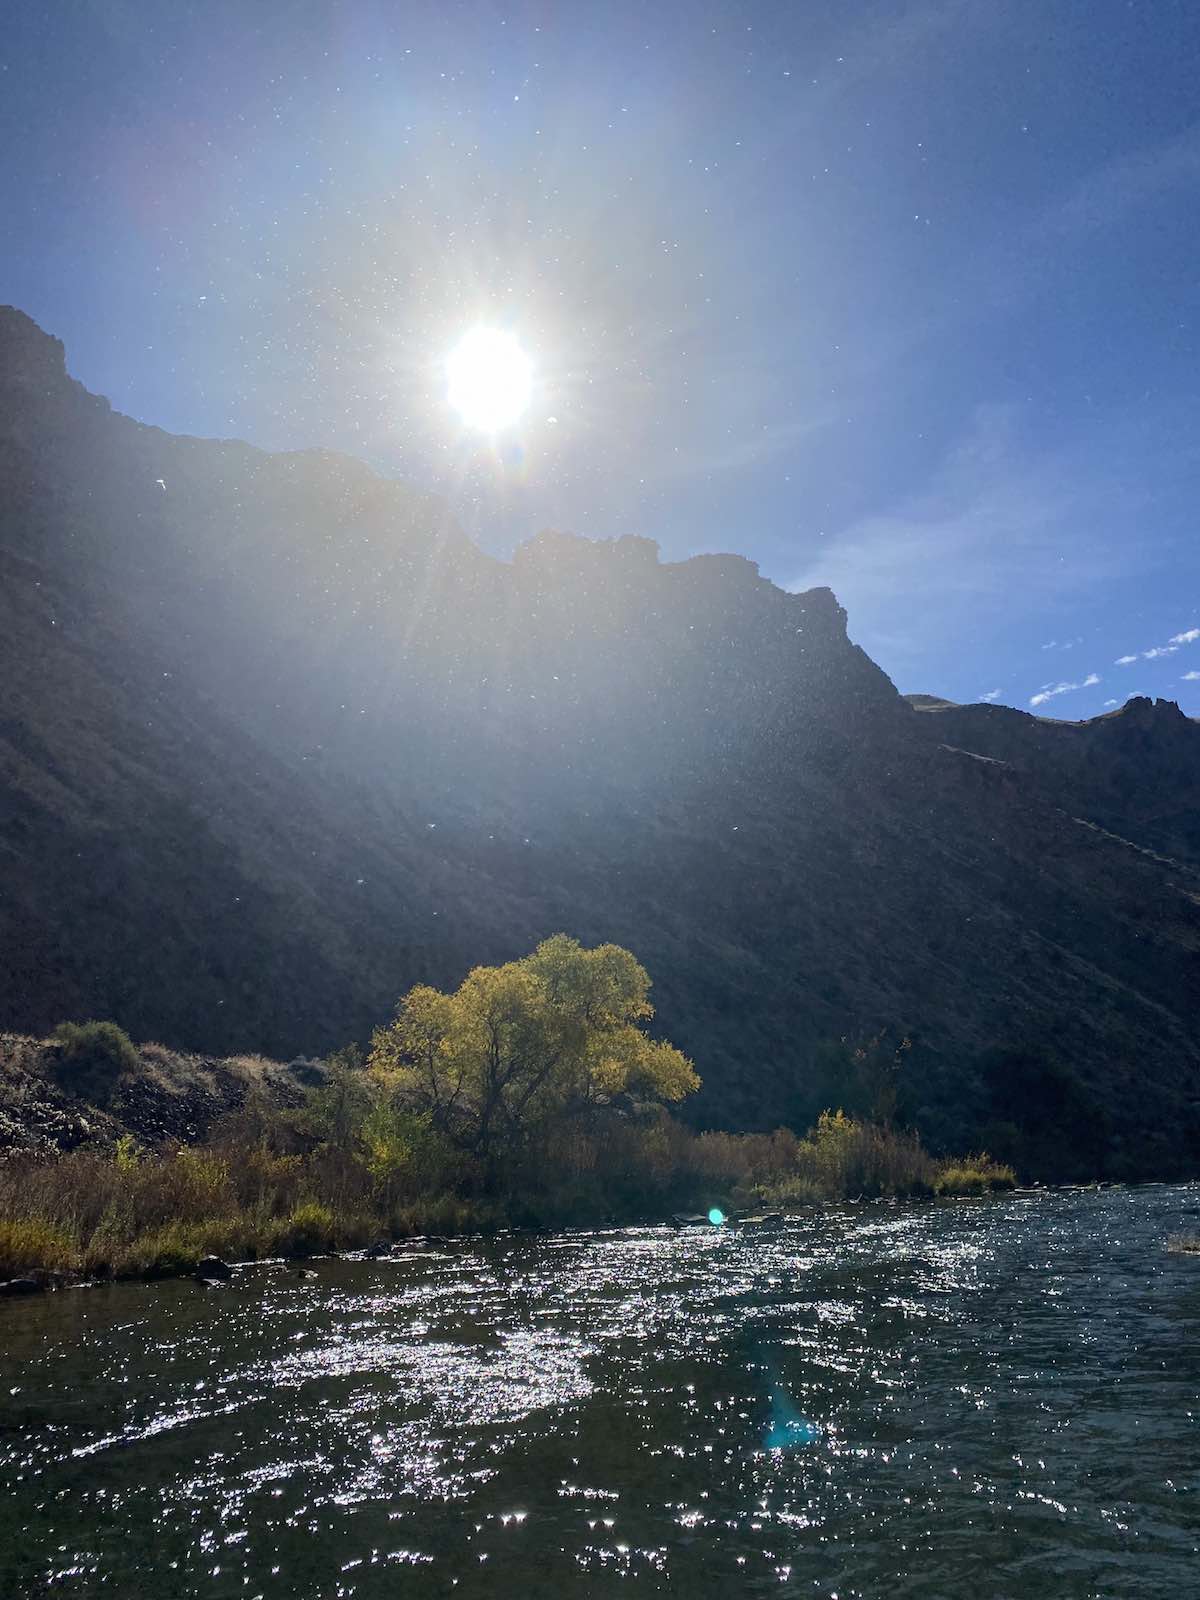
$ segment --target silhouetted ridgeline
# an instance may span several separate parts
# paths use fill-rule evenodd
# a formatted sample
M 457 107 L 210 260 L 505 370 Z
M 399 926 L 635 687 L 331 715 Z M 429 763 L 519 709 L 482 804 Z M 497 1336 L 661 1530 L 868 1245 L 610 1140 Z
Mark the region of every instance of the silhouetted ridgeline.
M 0 320 L 0 1025 L 39 1034 L 66 1017 L 111 1016 L 136 1036 L 210 1053 L 315 1054 L 367 1034 L 414 981 L 454 986 L 471 965 L 515 956 L 555 929 L 634 948 L 654 975 L 659 1024 L 696 1061 L 705 1085 L 687 1114 L 702 1124 L 769 1129 L 811 1098 L 808 1084 L 821 1040 L 910 1036 L 902 1111 L 941 1149 L 964 1127 L 1007 1120 L 995 1051 L 1022 1061 L 1060 1119 L 1088 1107 L 1087 1160 L 1111 1171 L 1193 1171 L 1197 1158 L 1200 728 L 1160 701 L 1072 727 L 996 707 L 911 706 L 847 636 L 844 613 L 827 589 L 787 595 L 733 555 L 663 565 L 648 540 L 599 544 L 543 533 L 505 564 L 475 549 L 442 505 L 329 452 L 270 455 L 240 443 L 176 438 L 118 415 L 67 377 L 61 345 L 11 309 Z

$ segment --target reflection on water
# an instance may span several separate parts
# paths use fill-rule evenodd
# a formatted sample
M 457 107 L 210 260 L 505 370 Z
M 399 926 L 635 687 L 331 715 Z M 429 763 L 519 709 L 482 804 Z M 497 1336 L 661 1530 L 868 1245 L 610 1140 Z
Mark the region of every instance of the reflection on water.
M 188 1283 L 97 1288 L 0 1306 L 0 1472 L 10 1491 L 0 1503 L 0 1595 L 539 1597 L 620 1594 L 982 1597 L 1172 1596 L 1195 1593 L 1200 1561 L 1200 1261 L 1163 1250 L 1169 1233 L 1196 1226 L 1200 1189 L 1152 1188 L 938 1204 L 836 1208 L 761 1237 L 715 1229 L 632 1231 L 474 1241 L 379 1262 L 325 1261 L 309 1281 L 285 1266 L 248 1268 L 231 1287 L 209 1291 Z

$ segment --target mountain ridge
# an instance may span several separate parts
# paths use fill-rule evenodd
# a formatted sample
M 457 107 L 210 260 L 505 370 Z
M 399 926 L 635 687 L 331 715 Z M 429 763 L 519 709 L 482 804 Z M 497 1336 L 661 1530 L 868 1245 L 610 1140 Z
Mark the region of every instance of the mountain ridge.
M 984 1111 L 976 1057 L 991 1044 L 1050 1045 L 1110 1102 L 1120 1148 L 1152 1137 L 1182 1160 L 1196 1145 L 1198 1048 L 1191 1023 L 1198 988 L 1200 728 L 1156 710 L 1060 726 L 1000 707 L 914 707 L 848 636 L 846 614 L 830 591 L 783 592 L 737 555 L 662 564 L 652 540 L 588 541 L 544 531 L 505 564 L 476 549 L 439 502 L 329 451 L 274 455 L 237 442 L 178 438 L 117 414 L 67 375 L 63 347 L 21 314 L 0 311 L 0 531 L 5 679 L 0 702 L 0 936 L 8 953 L 0 1027 L 38 1031 L 69 1015 L 108 1014 L 139 1035 L 198 1050 L 307 1054 L 365 1034 L 412 981 L 456 982 L 470 964 L 515 956 L 555 929 L 630 945 L 652 972 L 663 1030 L 693 1053 L 706 1080 L 695 1115 L 717 1124 L 765 1126 L 803 1101 L 806 1066 L 820 1040 L 892 1028 L 919 1038 L 910 1112 L 934 1136 Z

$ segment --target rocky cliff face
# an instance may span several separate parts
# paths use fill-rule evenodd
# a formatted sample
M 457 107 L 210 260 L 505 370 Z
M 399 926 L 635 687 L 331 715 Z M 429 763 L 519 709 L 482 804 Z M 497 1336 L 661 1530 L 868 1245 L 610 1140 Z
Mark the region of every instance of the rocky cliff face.
M 478 552 L 439 504 L 326 452 L 269 455 L 239 443 L 176 438 L 119 416 L 68 378 L 59 344 L 11 310 L 0 314 L 0 1026 L 40 1030 L 67 1016 L 111 1015 L 136 1035 L 209 1052 L 310 1053 L 364 1034 L 413 981 L 455 982 L 472 963 L 512 956 L 555 929 L 632 946 L 653 973 L 662 1027 L 695 1055 L 706 1082 L 696 1115 L 735 1126 L 770 1123 L 796 1106 L 815 1041 L 890 1027 L 917 1035 L 910 1109 L 933 1135 L 982 1112 L 972 1062 L 988 1044 L 1049 1045 L 1086 1077 L 1125 1158 L 1164 1126 L 1172 1161 L 1189 1161 L 1197 1122 L 1197 726 L 1142 706 L 1076 728 L 990 707 L 911 706 L 846 634 L 846 616 L 828 590 L 786 595 L 734 555 L 663 564 L 649 540 L 595 543 L 545 532 L 503 564 Z

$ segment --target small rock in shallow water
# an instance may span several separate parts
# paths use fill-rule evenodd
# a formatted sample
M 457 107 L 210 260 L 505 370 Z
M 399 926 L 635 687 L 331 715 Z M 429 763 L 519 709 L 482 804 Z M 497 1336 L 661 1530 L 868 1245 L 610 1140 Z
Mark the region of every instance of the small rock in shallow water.
M 205 1257 L 198 1263 L 195 1276 L 199 1279 L 204 1280 L 227 1281 L 233 1277 L 233 1269 L 230 1265 L 219 1258 L 213 1257 Z

